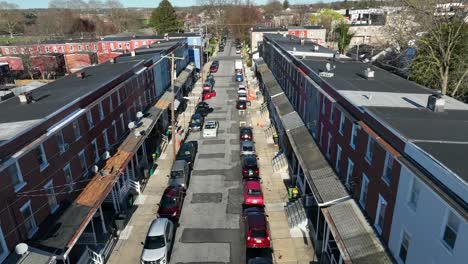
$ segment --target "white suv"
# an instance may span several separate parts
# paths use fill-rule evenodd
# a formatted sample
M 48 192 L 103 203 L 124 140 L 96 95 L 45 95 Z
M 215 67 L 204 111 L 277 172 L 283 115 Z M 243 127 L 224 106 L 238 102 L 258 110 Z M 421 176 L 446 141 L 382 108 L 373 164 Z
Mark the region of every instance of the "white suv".
M 219 125 L 217 121 L 206 121 L 206 122 L 203 128 L 203 137 L 206 138 L 211 137 L 215 137 L 217 136 L 217 132 Z
M 174 236 L 174 225 L 169 219 L 165 218 L 158 218 L 153 220 L 148 231 L 146 239 L 144 243 L 142 242 L 144 246 L 143 251 L 141 257 L 141 264 L 156 263 L 164 264 L 168 263 L 168 254 L 172 248 L 172 244 Z

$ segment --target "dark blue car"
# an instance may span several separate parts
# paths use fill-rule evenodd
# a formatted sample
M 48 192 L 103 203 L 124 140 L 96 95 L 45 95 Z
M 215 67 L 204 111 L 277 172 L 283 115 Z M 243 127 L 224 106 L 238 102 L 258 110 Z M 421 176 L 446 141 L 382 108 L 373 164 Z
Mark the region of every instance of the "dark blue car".
M 238 82 L 242 82 L 243 80 L 243 75 L 239 73 L 237 73 L 235 77 L 236 81 Z

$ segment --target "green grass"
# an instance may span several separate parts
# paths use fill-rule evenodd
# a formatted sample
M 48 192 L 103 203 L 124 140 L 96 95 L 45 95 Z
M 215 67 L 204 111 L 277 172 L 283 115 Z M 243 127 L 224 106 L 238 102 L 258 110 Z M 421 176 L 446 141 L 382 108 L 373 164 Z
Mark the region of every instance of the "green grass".
M 6 37 L 0 37 L 0 44 L 2 45 L 9 44 L 13 44 L 20 43 L 18 44 L 31 43 L 36 43 L 40 41 L 46 40 L 47 38 L 43 36 L 15 36 L 14 38 Z

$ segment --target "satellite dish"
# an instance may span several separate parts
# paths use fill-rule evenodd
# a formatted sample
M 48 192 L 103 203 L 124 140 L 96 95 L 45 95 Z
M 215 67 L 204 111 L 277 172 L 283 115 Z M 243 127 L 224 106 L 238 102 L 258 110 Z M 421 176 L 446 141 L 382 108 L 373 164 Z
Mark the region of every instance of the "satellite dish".
M 91 170 L 93 173 L 97 173 L 99 168 L 98 167 L 97 165 L 93 165 L 91 169 Z
M 326 64 L 326 68 L 328 72 L 329 71 L 331 70 L 331 65 L 328 61 Z
M 21 256 L 22 256 L 28 252 L 28 245 L 25 243 L 22 243 L 18 244 L 15 248 L 15 253 Z
M 130 122 L 128 125 L 128 127 L 130 130 L 136 127 L 135 123 L 134 122 Z
M 109 151 L 105 151 L 103 154 L 103 158 L 104 160 L 108 160 L 110 158 L 110 154 Z
M 141 119 L 143 117 L 143 113 L 140 111 L 139 110 L 136 114 L 137 118 Z

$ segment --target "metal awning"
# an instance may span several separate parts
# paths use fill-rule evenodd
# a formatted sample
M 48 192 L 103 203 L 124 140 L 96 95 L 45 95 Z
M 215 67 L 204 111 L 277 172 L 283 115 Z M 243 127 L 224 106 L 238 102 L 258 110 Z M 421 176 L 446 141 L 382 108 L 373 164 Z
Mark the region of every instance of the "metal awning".
M 174 99 L 174 111 L 178 111 L 177 110 L 180 104 L 180 101 L 176 99 Z
M 386 253 L 380 241 L 358 207 L 354 200 L 350 200 L 325 208 L 321 208 L 322 212 L 343 258 L 343 263 L 364 264 L 380 264 L 393 263 Z
M 155 107 L 162 110 L 166 110 L 171 103 L 172 101 L 172 95 L 170 91 L 166 91 L 161 97 L 156 104 Z

